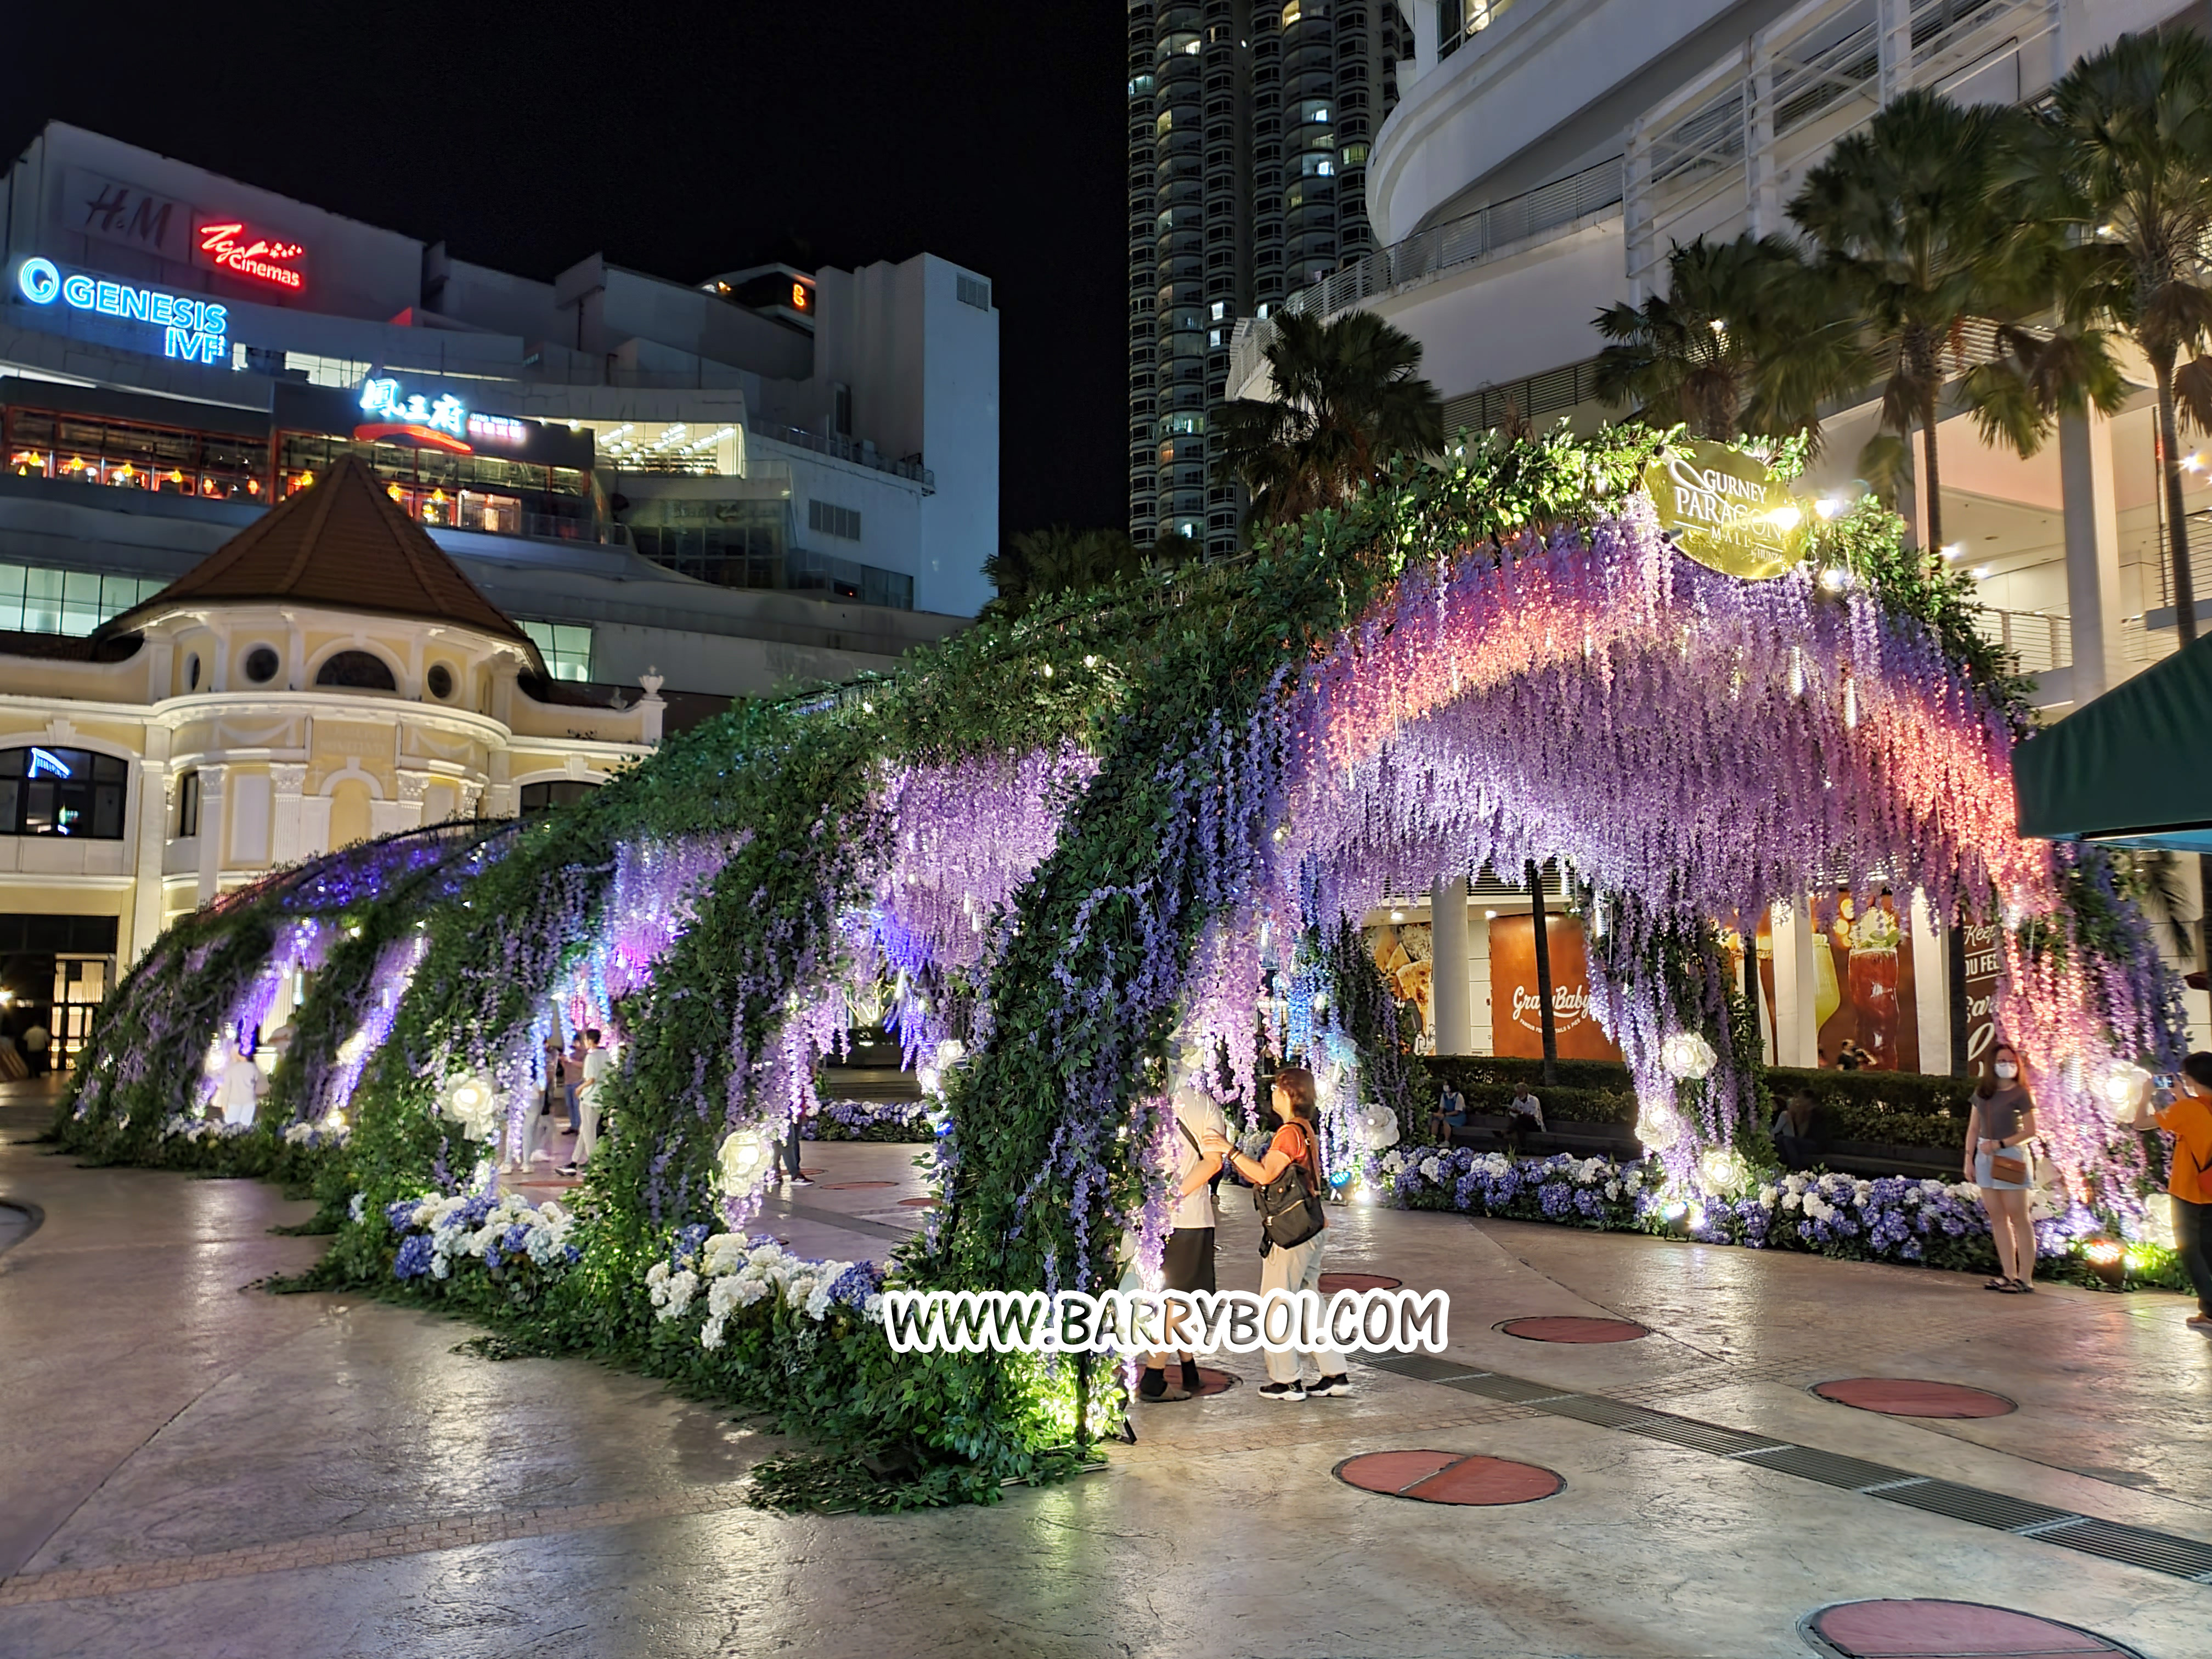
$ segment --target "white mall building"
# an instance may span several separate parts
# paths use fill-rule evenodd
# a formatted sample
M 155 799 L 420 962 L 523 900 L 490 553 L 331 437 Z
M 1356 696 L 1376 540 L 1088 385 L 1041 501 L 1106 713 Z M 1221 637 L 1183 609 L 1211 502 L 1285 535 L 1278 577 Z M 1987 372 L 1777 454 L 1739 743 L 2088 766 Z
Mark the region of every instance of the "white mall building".
M 2129 32 L 2205 25 L 2202 5 L 2145 0 L 1407 0 L 1416 55 L 1396 67 L 1398 101 L 1374 137 L 1364 189 L 1378 250 L 1292 295 L 1284 308 L 1326 316 L 1368 309 L 1411 334 L 1424 348 L 1423 372 L 1445 397 L 1447 430 L 1493 427 L 1513 410 L 1544 427 L 1565 416 L 1584 427 L 1615 415 L 1592 397 L 1597 313 L 1662 288 L 1670 244 L 1792 230 L 1783 208 L 1833 143 L 1905 90 L 1933 86 L 1964 100 L 2032 101 L 2073 63 Z M 2057 718 L 2176 649 L 2148 371 L 2136 364 L 2135 394 L 2118 416 L 2067 420 L 2045 452 L 2028 461 L 1983 445 L 1965 409 L 1953 404 L 1941 424 L 1942 516 L 1948 552 L 1978 581 L 1985 631 L 2017 650 L 2046 719 Z M 1446 1053 L 1490 1047 L 1486 911 L 1526 911 L 1526 900 L 1495 886 L 1475 895 L 1467 978 L 1442 961 L 1460 921 L 1440 918 L 1437 976 L 1451 983 L 1437 1042 Z M 1832 411 L 1813 489 L 1842 492 L 1875 420 L 1873 404 Z M 2188 473 L 2196 592 L 2212 592 L 2212 469 Z M 1264 316 L 1238 324 L 1226 395 L 1266 396 Z M 1783 1063 L 1813 1064 L 1822 1020 L 1796 998 L 1773 1033 Z M 1943 988 L 1920 983 L 1922 1066 L 1946 1070 Z M 1941 939 L 1916 903 L 1920 962 L 1942 962 Z M 1408 895 L 1398 908 L 1418 923 L 1431 920 L 1427 896 Z M 2209 1028 L 2204 993 L 2190 993 L 2201 1041 Z M 1783 980 L 1804 950 L 1781 951 Z

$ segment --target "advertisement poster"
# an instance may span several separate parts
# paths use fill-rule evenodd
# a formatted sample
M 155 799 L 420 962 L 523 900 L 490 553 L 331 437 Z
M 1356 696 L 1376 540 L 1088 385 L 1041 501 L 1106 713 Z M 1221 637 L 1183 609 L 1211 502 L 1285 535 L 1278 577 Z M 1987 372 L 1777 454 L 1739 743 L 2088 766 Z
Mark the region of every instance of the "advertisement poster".
M 1419 1017 L 1421 1033 L 1431 1033 L 1429 993 L 1432 972 L 1431 928 L 1425 923 L 1392 924 L 1368 930 L 1366 939 L 1379 973 L 1398 1001 L 1412 1006 Z
M 1967 1009 L 1966 1050 L 1970 1073 L 1980 1064 L 1994 1042 L 1996 1033 L 1994 1006 L 2002 971 L 2000 927 L 1993 923 L 1966 926 L 1963 931 L 1964 982 Z
M 1488 922 L 1492 990 L 1492 1052 L 1499 1056 L 1542 1057 L 1541 1023 L 1532 917 L 1526 914 L 1499 915 Z M 1601 1029 L 1592 1008 L 1582 923 L 1571 916 L 1547 916 L 1547 929 L 1558 1054 L 1562 1059 L 1619 1060 L 1621 1054 Z
M 1850 892 L 1839 890 L 1832 904 L 1824 907 L 1814 953 L 1815 1010 L 1822 1066 L 1836 1066 L 1847 1045 L 1868 1056 L 1858 1063 L 1865 1069 L 1917 1072 L 1920 1061 L 1911 935 L 1892 894 L 1887 891 L 1862 911 Z

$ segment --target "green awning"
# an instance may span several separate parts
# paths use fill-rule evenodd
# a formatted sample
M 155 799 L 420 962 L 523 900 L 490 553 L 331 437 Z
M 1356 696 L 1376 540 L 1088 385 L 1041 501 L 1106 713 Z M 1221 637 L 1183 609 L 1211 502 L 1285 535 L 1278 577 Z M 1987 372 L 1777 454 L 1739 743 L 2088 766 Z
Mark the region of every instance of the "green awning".
M 2212 635 L 2208 635 L 2092 702 L 2021 745 L 2014 757 L 2019 832 L 2024 836 L 2060 840 L 2094 840 L 2136 847 L 2212 853 Z

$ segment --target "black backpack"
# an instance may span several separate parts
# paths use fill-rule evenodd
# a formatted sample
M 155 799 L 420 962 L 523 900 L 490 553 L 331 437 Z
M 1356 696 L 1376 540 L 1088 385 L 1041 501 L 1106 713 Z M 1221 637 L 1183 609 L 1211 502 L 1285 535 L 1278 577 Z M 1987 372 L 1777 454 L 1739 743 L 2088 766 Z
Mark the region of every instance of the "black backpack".
M 1327 1225 L 1325 1208 L 1308 1178 L 1304 1158 L 1293 1159 L 1272 1182 L 1254 1189 L 1254 1202 L 1262 1218 L 1264 1255 L 1271 1248 L 1294 1248 L 1316 1237 Z M 1301 1121 L 1297 1125 L 1310 1151 L 1312 1131 Z

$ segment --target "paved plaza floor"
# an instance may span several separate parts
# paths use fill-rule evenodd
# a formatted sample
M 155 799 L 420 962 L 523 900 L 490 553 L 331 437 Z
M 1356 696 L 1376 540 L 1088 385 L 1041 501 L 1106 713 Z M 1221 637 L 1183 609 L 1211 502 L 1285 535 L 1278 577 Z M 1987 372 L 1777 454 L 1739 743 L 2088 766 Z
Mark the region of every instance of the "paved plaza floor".
M 1219 1358 L 1240 1384 L 1210 1398 L 1139 1408 L 1137 1445 L 1113 1450 L 1109 1470 L 983 1508 L 893 1516 L 783 1517 L 745 1505 L 746 1470 L 787 1444 L 642 1378 L 579 1361 L 487 1361 L 460 1350 L 472 1327 L 350 1295 L 270 1297 L 253 1280 L 307 1266 L 323 1244 L 267 1231 L 309 1213 L 264 1183 L 79 1167 L 30 1144 L 48 1108 L 23 1088 L 1 1097 L 0 1273 L 0 1656 L 172 1659 L 757 1656 L 1634 1656 L 1775 1659 L 1814 1653 L 1801 1622 L 1831 1604 L 1895 1596 L 1982 1602 L 2066 1621 L 2152 1659 L 2212 1655 L 2212 1586 L 2182 1571 L 2212 1544 L 2212 1344 L 2185 1329 L 2180 1298 L 2050 1288 L 2030 1298 L 1986 1295 L 1975 1277 L 1363 1207 L 1339 1213 L 1328 1265 L 1451 1292 L 1451 1348 L 1419 1376 L 1356 1366 L 1353 1398 L 1264 1403 L 1258 1355 Z M 878 1255 L 918 1222 L 910 1148 L 830 1144 L 809 1149 L 822 1182 L 770 1204 L 760 1224 L 810 1255 Z M 1429 1503 L 1349 1485 L 1337 1468 L 1364 1453 L 1430 1451 L 1409 1474 L 1487 1456 L 1552 1472 L 1554 1494 L 1498 1507 Z M 1968 1384 L 2018 1405 L 2001 1416 L 1891 1417 L 1820 1399 L 1814 1384 L 1869 1376 Z M 1650 1334 L 1612 1344 L 1527 1341 L 1495 1327 L 1535 1315 L 1629 1319 Z M 1222 1241 L 1224 1287 L 1258 1285 L 1250 1215 L 1231 1203 Z

